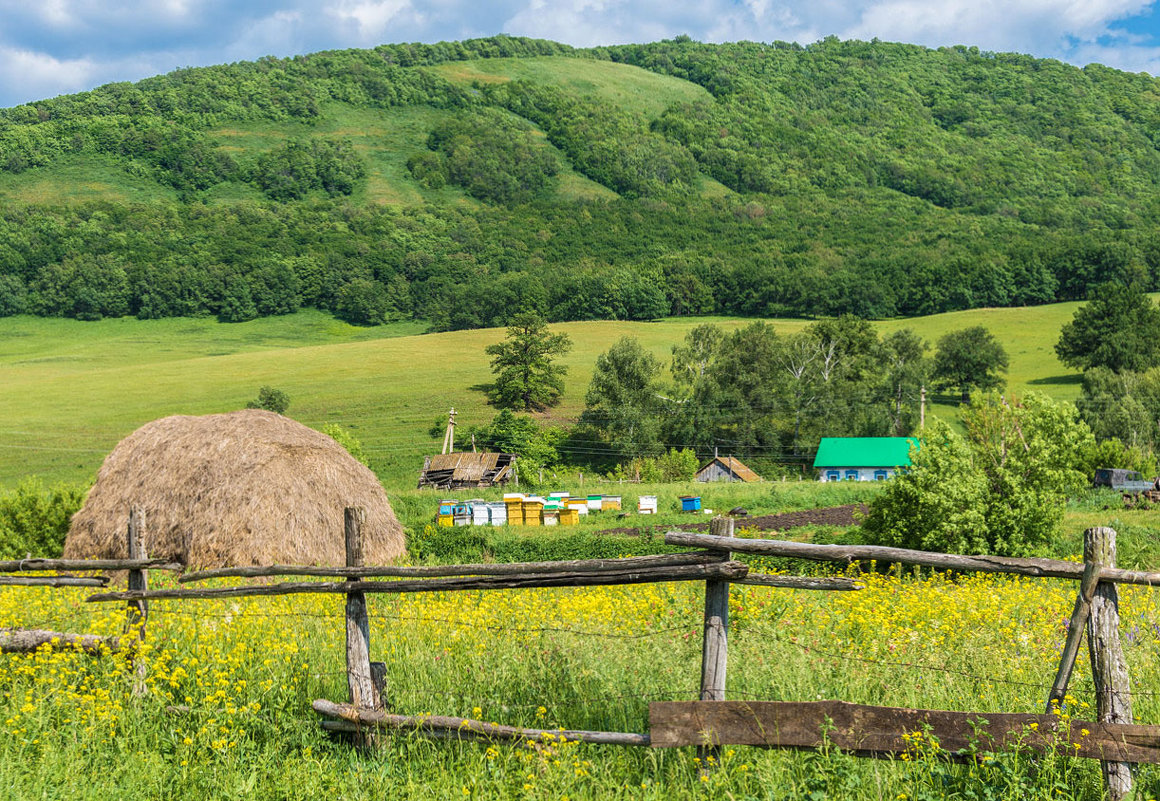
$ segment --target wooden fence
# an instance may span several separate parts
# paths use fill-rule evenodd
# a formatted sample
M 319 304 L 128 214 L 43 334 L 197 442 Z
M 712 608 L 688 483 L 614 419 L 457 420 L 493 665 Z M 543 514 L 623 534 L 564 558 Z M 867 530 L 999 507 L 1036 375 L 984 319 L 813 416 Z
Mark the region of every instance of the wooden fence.
M 447 737 L 520 740 L 562 735 L 570 740 L 657 748 L 695 745 L 704 752 L 732 744 L 794 749 L 831 747 L 862 756 L 893 756 L 914 749 L 907 736 L 920 731 L 935 737 L 949 756 L 973 743 L 983 750 L 1015 746 L 1042 754 L 1051 751 L 1101 760 L 1110 799 L 1123 799 L 1131 790 L 1130 763 L 1160 763 L 1160 726 L 1132 724 L 1129 678 L 1119 639 L 1116 583 L 1160 585 L 1160 573 L 1123 570 L 1115 567 L 1115 531 L 1103 527 L 1085 531 L 1084 564 L 1055 560 L 953 555 L 869 546 L 823 545 L 733 538 L 733 520 L 714 518 L 709 535 L 668 532 L 665 543 L 698 549 L 683 553 L 627 558 L 534 563 L 437 566 L 366 566 L 362 557 L 362 510 L 345 510 L 346 567 L 276 565 L 190 572 L 178 577 L 181 584 L 223 577 L 312 576 L 336 580 L 200 588 L 148 589 L 148 569 L 178 570 L 181 566 L 147 559 L 142 547 L 144 515 L 135 510 L 129 524 L 129 560 L 26 560 L 0 563 L 0 571 L 73 570 L 129 570 L 129 590 L 91 595 L 88 602 L 127 602 L 127 629 L 143 638 L 150 599 L 198 599 L 314 593 L 345 594 L 348 703 L 317 699 L 313 705 L 327 730 L 353 733 L 361 743 L 372 743 L 381 729 L 410 729 Z M 962 572 L 982 572 L 1074 580 L 1080 584 L 1058 670 L 1042 715 L 978 713 L 869 706 L 835 701 L 799 703 L 726 700 L 730 586 L 740 584 L 834 591 L 858 589 L 854 579 L 756 575 L 731 556 L 736 552 L 845 563 L 873 560 Z M 650 703 L 648 733 L 543 730 L 505 726 L 456 717 L 394 715 L 384 711 L 384 665 L 372 661 L 366 594 L 522 588 L 599 586 L 673 581 L 705 581 L 704 628 L 699 701 Z M 1064 696 L 1085 629 L 1091 656 L 1098 721 L 1066 721 L 1054 712 Z M 50 586 L 92 586 L 49 582 L 106 580 L 51 576 L 38 583 Z M 49 634 L 85 648 L 85 635 Z M 138 666 L 135 692 L 144 692 L 144 663 Z M 9 634 L 35 643 L 33 634 Z M 988 721 L 985 735 L 978 734 L 981 720 Z

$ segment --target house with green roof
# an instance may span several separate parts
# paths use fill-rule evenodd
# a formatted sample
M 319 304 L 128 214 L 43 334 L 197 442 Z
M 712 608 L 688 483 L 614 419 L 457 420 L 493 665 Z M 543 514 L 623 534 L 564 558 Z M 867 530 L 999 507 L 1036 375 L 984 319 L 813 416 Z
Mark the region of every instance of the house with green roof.
M 918 439 L 910 437 L 822 437 L 813 465 L 821 481 L 879 481 L 888 479 L 901 469 L 909 468 L 911 447 L 919 447 Z

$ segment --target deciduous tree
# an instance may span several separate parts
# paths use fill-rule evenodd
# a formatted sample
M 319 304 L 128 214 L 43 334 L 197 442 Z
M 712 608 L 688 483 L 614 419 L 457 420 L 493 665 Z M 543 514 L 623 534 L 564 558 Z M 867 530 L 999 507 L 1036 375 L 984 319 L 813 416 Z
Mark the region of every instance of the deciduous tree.
M 1072 320 L 1063 326 L 1054 350 L 1065 365 L 1084 370 L 1094 367 L 1106 367 L 1116 372 L 1144 370 L 1160 364 L 1160 310 L 1138 286 L 1112 282 L 1100 285 L 1092 291 L 1089 302 L 1076 311 Z
M 507 329 L 507 337 L 503 342 L 488 346 L 485 350 L 492 357 L 491 364 L 496 380 L 491 394 L 493 402 L 500 407 L 528 411 L 537 411 L 557 404 L 562 394 L 567 367 L 553 362 L 556 358 L 567 354 L 573 345 L 567 334 L 550 332 L 543 317 L 534 312 L 522 312 L 513 318 Z
M 1002 388 L 1007 381 L 999 374 L 1007 371 L 1009 360 L 1004 348 L 984 326 L 974 326 L 946 334 L 939 340 L 933 366 L 933 377 L 941 386 L 959 388 L 963 403 L 968 403 L 972 389 L 990 390 Z

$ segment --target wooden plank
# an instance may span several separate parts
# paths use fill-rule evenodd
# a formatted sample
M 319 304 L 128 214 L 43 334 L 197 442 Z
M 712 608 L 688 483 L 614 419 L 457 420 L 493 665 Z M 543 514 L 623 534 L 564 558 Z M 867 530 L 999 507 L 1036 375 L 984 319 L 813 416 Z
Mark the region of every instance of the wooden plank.
M 181 583 L 228 577 L 268 577 L 286 575 L 344 578 L 357 577 L 442 577 L 488 575 L 519 575 L 527 573 L 612 572 L 630 569 L 712 563 L 722 561 L 719 552 L 702 551 L 689 553 L 654 555 L 616 559 L 599 559 L 522 563 L 495 563 L 419 566 L 371 566 L 358 568 L 321 566 L 285 565 L 222 568 L 188 573 L 177 579 Z
M 746 577 L 749 568 L 741 562 L 728 561 L 713 563 L 642 569 L 606 573 L 596 572 L 580 572 L 568 574 L 531 574 L 520 576 L 504 576 L 423 579 L 392 581 L 288 582 L 267 585 L 115 592 L 95 594 L 86 598 L 87 602 L 105 602 L 141 599 L 204 599 L 282 595 L 308 593 L 328 593 L 343 594 L 354 591 L 381 593 L 400 593 L 558 587 L 576 587 L 705 580 L 715 578 L 723 578 L 732 581 Z
M 369 625 L 365 593 L 359 591 L 347 592 L 345 614 L 347 675 L 351 704 L 357 708 L 382 709 L 382 701 L 374 681 L 370 662 Z M 344 509 L 344 525 L 346 565 L 353 568 L 361 566 L 363 559 L 362 527 L 365 520 L 365 510 L 360 507 Z M 359 583 L 355 576 L 346 581 L 351 584 Z
M 40 586 L 61 588 L 66 587 L 103 587 L 107 585 L 109 579 L 101 577 L 49 576 L 0 576 L 0 586 Z
M 749 573 L 745 578 L 735 581 L 734 583 L 752 586 L 761 586 L 796 589 L 831 591 L 857 591 L 864 587 L 854 579 L 839 577 L 811 577 Z
M 413 716 L 395 715 L 376 710 L 358 709 L 348 704 L 339 704 L 323 699 L 313 701 L 312 708 L 321 715 L 339 719 L 357 727 L 407 729 L 461 734 L 466 738 L 484 738 L 493 740 L 544 741 L 551 739 L 559 742 L 563 740 L 605 744 L 640 746 L 650 746 L 650 736 L 645 734 L 572 730 L 550 730 L 515 727 L 450 716 Z
M 162 570 L 176 572 L 186 569 L 183 564 L 162 559 L 146 559 L 142 560 L 122 559 L 97 559 L 89 560 L 28 558 L 30 559 L 0 561 L 0 572 L 77 571 L 98 571 L 139 569 Z
M 1100 580 L 1092 598 L 1088 634 L 1090 660 L 1095 691 L 1098 720 L 1103 724 L 1131 723 L 1133 719 L 1128 671 L 1119 636 L 1118 592 L 1115 584 Z M 1114 567 L 1116 563 L 1116 533 L 1112 528 L 1098 527 L 1084 531 L 1084 561 L 1097 564 L 1103 568 Z M 1132 793 L 1132 777 L 1128 759 L 1105 759 L 1101 765 L 1108 797 L 1112 801 L 1121 801 Z
M 1074 756 L 1139 763 L 1160 764 L 1160 726 L 1124 725 L 1077 721 L 1064 722 L 1056 715 L 963 712 L 870 706 L 834 701 L 806 702 L 763 702 L 723 701 L 719 702 L 660 702 L 650 704 L 650 740 L 653 748 L 714 745 L 745 745 L 776 748 L 816 749 L 826 745 L 861 756 L 886 756 L 915 752 L 914 745 L 902 735 L 919 732 L 937 737 L 941 750 L 953 754 L 975 744 L 981 752 L 1020 748 L 1043 754 L 1050 751 Z
M 665 536 L 666 544 L 732 552 L 836 562 L 846 564 L 861 561 L 876 561 L 937 568 L 943 570 L 1021 575 L 1034 577 L 1082 580 L 1084 564 L 1044 558 L 1020 558 L 985 555 L 956 555 L 879 546 L 853 545 L 825 545 L 766 539 L 724 539 L 709 535 L 670 531 Z M 1102 581 L 1160 587 L 1160 573 L 1103 567 L 1099 576 Z
M 0 653 L 29 653 L 47 645 L 54 649 L 59 648 L 79 649 L 89 653 L 115 652 L 120 650 L 120 638 L 83 634 L 76 634 L 37 629 L 20 629 L 6 628 L 0 630 Z

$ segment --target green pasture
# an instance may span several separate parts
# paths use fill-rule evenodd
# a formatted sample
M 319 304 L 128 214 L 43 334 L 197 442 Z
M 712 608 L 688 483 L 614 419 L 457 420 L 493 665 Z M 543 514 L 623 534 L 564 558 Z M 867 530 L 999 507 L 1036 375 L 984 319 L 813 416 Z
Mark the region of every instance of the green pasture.
M 608 61 L 582 60 L 565 57 L 542 57 L 538 58 L 499 58 L 447 63 L 430 68 L 449 81 L 464 85 L 496 83 L 519 80 L 555 86 L 572 95 L 591 98 L 647 118 L 658 116 L 673 103 L 713 102 L 713 97 L 703 87 L 682 79 L 658 74 L 630 65 Z
M 315 428 L 334 422 L 351 429 L 363 444 L 390 491 L 412 487 L 423 456 L 438 446 L 425 432 L 453 406 L 461 425 L 484 424 L 496 413 L 485 397 L 491 375 L 484 347 L 504 338 L 502 328 L 420 335 L 421 323 L 405 323 L 373 328 L 352 327 L 320 312 L 304 311 L 294 315 L 230 324 L 207 319 L 134 320 L 129 318 L 92 322 L 24 317 L 0 319 L 0 487 L 9 488 L 29 474 L 50 481 L 90 482 L 105 455 L 119 440 L 144 423 L 170 414 L 206 414 L 242 408 L 264 384 L 285 390 L 292 399 L 289 415 Z M 1065 400 L 1078 396 L 1078 375 L 1059 364 L 1052 349 L 1061 325 L 1071 318 L 1078 303 L 1027 308 L 979 310 L 876 324 L 884 331 L 909 325 L 932 342 L 951 329 L 977 324 L 988 325 L 1011 354 L 1010 390 L 1038 390 Z M 645 323 L 597 321 L 560 324 L 576 345 L 565 361 L 569 367 L 563 404 L 542 418 L 547 422 L 569 422 L 579 416 L 595 358 L 622 335 L 631 335 L 665 362 L 689 329 L 710 319 L 730 329 L 749 323 L 740 319 L 682 318 Z M 801 320 L 772 320 L 776 330 L 789 333 L 808 324 Z M 935 414 L 953 416 L 954 405 L 936 405 Z

